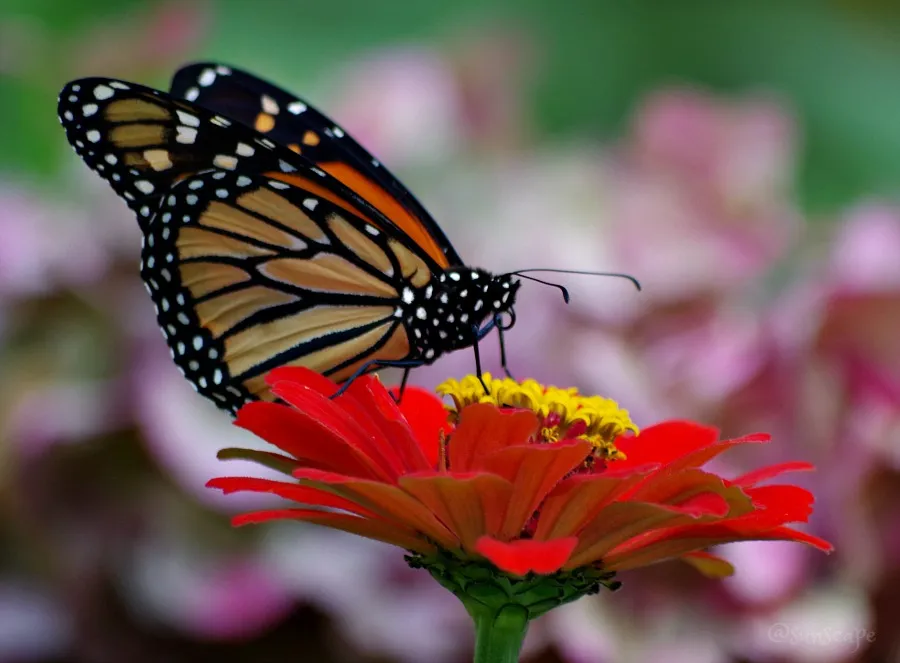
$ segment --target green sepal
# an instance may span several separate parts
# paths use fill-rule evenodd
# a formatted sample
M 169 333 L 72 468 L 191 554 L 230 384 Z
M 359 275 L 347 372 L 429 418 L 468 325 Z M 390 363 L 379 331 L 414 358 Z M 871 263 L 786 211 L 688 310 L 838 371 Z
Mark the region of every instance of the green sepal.
M 414 568 L 424 568 L 443 586 L 455 594 L 463 603 L 471 614 L 485 609 L 495 612 L 508 605 L 520 606 L 526 610 L 529 621 L 554 608 L 587 595 L 599 592 L 602 586 L 615 592 L 622 584 L 614 579 L 615 573 L 592 567 L 583 567 L 569 571 L 561 571 L 547 575 L 530 573 L 524 576 L 518 576 L 507 574 L 485 560 L 463 559 L 443 550 L 431 555 L 410 554 L 406 556 L 407 563 Z

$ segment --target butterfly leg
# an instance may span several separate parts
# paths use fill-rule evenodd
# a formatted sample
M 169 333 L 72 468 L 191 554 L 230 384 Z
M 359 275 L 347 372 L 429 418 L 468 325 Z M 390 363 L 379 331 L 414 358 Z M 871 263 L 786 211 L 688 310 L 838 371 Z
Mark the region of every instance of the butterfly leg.
M 500 355 L 501 365 L 507 377 L 511 379 L 515 380 L 508 367 L 507 362 L 506 348 L 505 346 L 504 327 L 499 324 L 497 326 L 499 339 Z
M 490 391 L 483 379 L 479 347 L 479 338 L 485 334 L 479 335 L 479 331 L 477 327 L 473 326 L 473 332 L 475 339 L 473 345 L 473 349 L 475 358 L 476 370 L 476 376 L 484 389 L 486 394 L 490 395 Z
M 395 399 L 395 402 L 400 403 L 403 397 L 407 383 L 408 378 L 413 367 L 406 367 L 404 370 L 402 379 L 399 387 L 398 394 Z
M 379 360 L 375 359 L 366 362 L 359 367 L 352 375 L 347 378 L 339 388 L 331 397 L 333 399 L 343 394 L 357 378 L 376 367 L 396 367 L 406 369 L 404 375 L 403 382 L 400 389 L 405 388 L 405 384 L 408 374 L 411 369 L 422 365 L 423 362 L 412 360 L 401 361 L 397 360 Z

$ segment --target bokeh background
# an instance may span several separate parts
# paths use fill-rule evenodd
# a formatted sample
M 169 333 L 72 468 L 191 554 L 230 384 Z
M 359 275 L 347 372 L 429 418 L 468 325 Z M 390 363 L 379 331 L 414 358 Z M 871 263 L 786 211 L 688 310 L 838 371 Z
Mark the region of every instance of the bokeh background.
M 837 552 L 827 557 L 797 545 L 750 543 L 724 549 L 739 573 L 725 582 L 708 581 L 676 563 L 624 574 L 625 588 L 553 611 L 532 626 L 524 657 L 529 663 L 900 661 L 900 150 L 900 7 L 890 0 L 607 1 L 227 0 L 1 0 L 0 5 L 0 662 L 313 661 L 351 663 L 462 663 L 470 658 L 471 629 L 461 605 L 426 576 L 406 568 L 398 550 L 294 522 L 232 531 L 227 517 L 251 503 L 203 489 L 208 477 L 236 471 L 215 461 L 217 448 L 253 443 L 183 382 L 171 362 L 138 276 L 139 232 L 125 205 L 70 152 L 54 113 L 57 90 L 69 79 L 89 75 L 115 76 L 163 87 L 181 62 L 209 57 L 256 72 L 310 99 L 355 135 L 426 203 L 470 263 L 494 270 L 531 267 L 626 270 L 644 281 L 641 295 L 622 281 L 570 277 L 573 301 L 566 307 L 555 290 L 528 283 L 522 290 L 518 325 L 509 336 L 511 366 L 518 375 L 614 397 L 643 425 L 677 416 L 715 423 L 728 437 L 766 429 L 775 443 L 720 463 L 725 472 L 788 459 L 812 460 L 820 471 L 800 478 L 819 498 L 810 530 L 833 541 Z M 471 353 L 461 352 L 413 375 L 425 386 L 473 370 Z M 487 345 L 487 366 L 497 369 L 497 349 Z

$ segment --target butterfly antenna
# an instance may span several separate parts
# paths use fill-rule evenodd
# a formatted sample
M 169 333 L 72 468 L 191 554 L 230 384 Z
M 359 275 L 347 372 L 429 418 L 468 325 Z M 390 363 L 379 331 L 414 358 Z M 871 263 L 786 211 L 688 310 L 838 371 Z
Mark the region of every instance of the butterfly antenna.
M 568 290 L 562 285 L 542 280 L 534 277 L 523 275 L 518 272 L 513 272 L 509 275 L 515 275 L 525 279 L 556 288 L 560 290 L 563 296 L 565 303 L 569 303 L 570 297 Z
M 639 292 L 643 289 L 638 279 L 631 275 L 623 273 L 613 272 L 601 272 L 574 270 L 553 269 L 538 268 L 534 269 L 525 269 L 509 273 L 550 285 L 561 287 L 555 284 L 544 282 L 532 277 L 522 276 L 526 273 L 532 273 L 536 272 L 580 275 L 597 276 L 605 276 L 625 279 L 631 282 Z

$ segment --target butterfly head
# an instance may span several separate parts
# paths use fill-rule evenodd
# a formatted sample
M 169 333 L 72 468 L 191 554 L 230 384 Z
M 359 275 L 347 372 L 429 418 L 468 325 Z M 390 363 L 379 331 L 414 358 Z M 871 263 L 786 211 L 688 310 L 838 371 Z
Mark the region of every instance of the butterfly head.
M 520 285 L 519 281 L 509 274 L 495 275 L 481 269 L 465 267 L 448 269 L 438 278 L 444 290 L 456 304 L 460 311 L 467 312 L 471 323 L 477 324 L 501 314 L 510 312 L 515 302 L 516 293 Z

